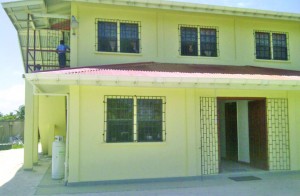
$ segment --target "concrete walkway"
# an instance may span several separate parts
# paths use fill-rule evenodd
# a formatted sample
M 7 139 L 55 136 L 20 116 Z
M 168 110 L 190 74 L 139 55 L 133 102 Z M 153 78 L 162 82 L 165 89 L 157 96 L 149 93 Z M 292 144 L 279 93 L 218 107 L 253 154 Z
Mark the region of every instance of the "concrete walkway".
M 45 172 L 49 167 L 51 162 L 50 159 L 42 159 L 38 165 L 34 167 L 33 171 L 25 171 L 22 169 L 24 157 L 24 149 L 13 149 L 11 150 L 0 151 L 0 195 L 10 196 L 16 196 L 20 195 L 21 196 L 34 195 L 39 184 L 42 179 Z
M 79 186 L 64 186 L 62 181 L 51 180 L 51 159 L 48 157 L 41 157 L 38 165 L 34 167 L 33 171 L 25 171 L 21 168 L 23 161 L 23 149 L 14 150 L 0 151 L 0 195 L 50 195 L 105 195 L 109 196 L 114 195 L 119 195 L 123 196 L 128 195 L 177 195 L 246 195 L 268 195 L 272 196 L 281 195 L 300 195 L 300 172 L 251 172 L 224 174 L 220 175 L 203 177 L 170 179 L 157 180 L 112 182 L 88 184 Z M 236 179 L 246 181 L 234 181 L 228 177 L 244 177 L 249 176 L 245 179 Z

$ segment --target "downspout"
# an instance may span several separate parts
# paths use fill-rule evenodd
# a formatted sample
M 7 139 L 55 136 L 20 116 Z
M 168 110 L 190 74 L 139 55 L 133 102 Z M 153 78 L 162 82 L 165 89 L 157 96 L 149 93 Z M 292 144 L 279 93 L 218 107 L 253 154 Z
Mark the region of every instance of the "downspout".
M 64 179 L 65 185 L 66 187 L 68 183 L 69 173 L 69 121 L 69 113 L 70 109 L 69 102 L 69 93 L 56 94 L 46 93 L 38 93 L 36 89 L 36 87 L 30 80 L 26 80 L 32 85 L 34 90 L 33 94 L 37 96 L 63 96 L 67 97 L 67 115 L 66 132 L 66 146 L 65 163 L 65 172 Z

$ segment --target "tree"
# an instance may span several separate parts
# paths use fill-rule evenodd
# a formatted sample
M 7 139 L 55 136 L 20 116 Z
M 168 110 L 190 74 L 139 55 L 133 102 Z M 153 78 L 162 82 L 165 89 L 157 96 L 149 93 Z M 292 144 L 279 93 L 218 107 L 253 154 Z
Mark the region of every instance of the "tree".
M 7 114 L 1 117 L 0 116 L 0 120 L 5 120 L 3 121 L 8 120 L 15 120 L 16 118 L 15 114 L 12 113 L 14 112 L 10 112 L 10 114 Z
M 16 109 L 16 116 L 15 114 L 16 118 L 16 119 L 20 120 L 24 120 L 25 116 L 25 107 L 26 106 L 22 105 L 20 106 L 19 107 L 17 111 Z
M 11 112 L 9 114 L 3 115 L 0 111 L 0 121 L 7 121 L 20 120 L 24 120 L 25 116 L 25 107 L 26 106 L 23 105 L 19 106 L 18 110 L 15 110 L 15 113 Z

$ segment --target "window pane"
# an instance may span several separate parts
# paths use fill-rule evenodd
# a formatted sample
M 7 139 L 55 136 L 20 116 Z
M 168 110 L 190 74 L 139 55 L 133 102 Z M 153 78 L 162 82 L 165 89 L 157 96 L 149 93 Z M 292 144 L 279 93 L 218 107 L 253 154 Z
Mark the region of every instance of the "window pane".
M 98 51 L 115 52 L 116 52 L 118 47 L 117 44 L 117 23 L 115 22 L 98 22 Z
M 256 58 L 259 59 L 271 59 L 270 41 L 270 35 L 269 33 L 257 32 L 255 33 L 256 45 Z
M 139 45 L 138 28 L 138 24 L 122 23 L 120 23 L 120 50 L 121 52 L 132 53 L 139 53 Z
M 216 29 L 207 29 L 204 28 L 200 29 L 200 40 L 201 56 L 211 56 L 216 57 L 217 55 L 217 34 Z
M 198 54 L 198 48 L 197 44 L 198 38 L 197 28 L 185 27 L 181 27 L 180 32 L 181 30 L 181 55 L 188 56 L 197 56 Z
M 276 60 L 286 60 L 288 59 L 287 54 L 287 43 L 286 34 L 280 34 L 274 33 L 272 34 L 273 48 L 273 58 Z
M 163 112 L 162 105 L 163 104 L 161 99 L 138 99 L 137 102 L 137 119 L 138 141 L 141 142 L 162 141 L 162 116 Z
M 107 100 L 107 136 L 106 141 L 109 142 L 132 142 L 133 140 L 133 99 L 128 98 L 120 99 L 116 99 L 110 98 L 108 99 Z

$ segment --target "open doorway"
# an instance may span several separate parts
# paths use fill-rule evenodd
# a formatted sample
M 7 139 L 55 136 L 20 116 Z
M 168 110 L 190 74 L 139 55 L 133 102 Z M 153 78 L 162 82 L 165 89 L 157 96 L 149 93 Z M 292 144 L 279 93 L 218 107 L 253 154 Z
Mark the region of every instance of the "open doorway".
M 236 172 L 261 170 L 268 170 L 267 136 L 266 115 L 266 99 L 260 98 L 255 99 L 251 98 L 234 98 L 218 98 L 218 113 L 219 147 L 220 173 L 229 172 Z

